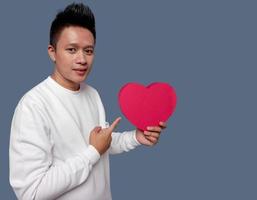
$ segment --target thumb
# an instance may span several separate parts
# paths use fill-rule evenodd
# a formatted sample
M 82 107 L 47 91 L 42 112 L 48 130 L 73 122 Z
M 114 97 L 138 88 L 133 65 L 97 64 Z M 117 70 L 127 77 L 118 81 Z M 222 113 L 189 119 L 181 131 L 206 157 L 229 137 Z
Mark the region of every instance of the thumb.
M 110 128 L 110 132 L 114 132 L 113 131 L 117 126 L 121 120 L 121 117 L 117 117 L 119 118 L 116 118 L 109 128 Z
M 99 126 L 98 126 L 94 128 L 93 131 L 94 132 L 98 133 L 99 132 L 100 132 L 102 128 Z

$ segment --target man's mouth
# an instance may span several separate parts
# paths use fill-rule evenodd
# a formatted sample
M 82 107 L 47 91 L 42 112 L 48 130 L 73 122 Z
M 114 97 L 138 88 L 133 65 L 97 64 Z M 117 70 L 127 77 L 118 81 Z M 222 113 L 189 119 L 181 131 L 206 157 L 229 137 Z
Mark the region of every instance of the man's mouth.
M 75 68 L 77 69 L 72 69 L 80 76 L 86 75 L 85 74 L 87 70 L 87 68 Z

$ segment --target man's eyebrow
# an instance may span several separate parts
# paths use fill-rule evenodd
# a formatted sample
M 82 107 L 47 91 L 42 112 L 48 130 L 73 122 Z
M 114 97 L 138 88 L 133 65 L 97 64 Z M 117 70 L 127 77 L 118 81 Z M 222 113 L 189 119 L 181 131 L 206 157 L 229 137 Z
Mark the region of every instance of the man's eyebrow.
M 68 46 L 72 46 L 76 47 L 80 46 L 76 43 L 70 43 L 68 44 L 66 45 Z M 94 48 L 94 45 L 87 45 L 82 48 Z

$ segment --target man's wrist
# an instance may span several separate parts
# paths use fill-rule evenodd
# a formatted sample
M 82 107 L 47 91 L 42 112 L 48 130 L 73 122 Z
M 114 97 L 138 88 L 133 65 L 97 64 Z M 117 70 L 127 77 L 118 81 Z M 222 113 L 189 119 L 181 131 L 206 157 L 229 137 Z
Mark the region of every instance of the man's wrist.
M 86 153 L 85 155 L 90 161 L 93 166 L 100 158 L 100 154 L 97 150 L 93 145 L 89 145 L 87 149 L 86 148 Z
M 134 139 L 137 144 L 137 145 L 141 145 L 141 144 L 137 138 L 139 133 L 137 132 L 140 130 L 136 129 L 133 136 Z

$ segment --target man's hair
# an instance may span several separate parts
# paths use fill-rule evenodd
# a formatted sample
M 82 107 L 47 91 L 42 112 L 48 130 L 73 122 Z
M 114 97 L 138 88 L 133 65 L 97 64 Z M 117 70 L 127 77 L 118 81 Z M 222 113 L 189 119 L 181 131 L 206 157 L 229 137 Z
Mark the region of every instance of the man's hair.
M 93 35 L 95 40 L 96 40 L 95 21 L 94 15 L 90 8 L 87 6 L 81 3 L 77 4 L 75 3 L 71 3 L 73 4 L 68 5 L 64 10 L 59 12 L 56 16 L 51 25 L 50 32 L 50 45 L 56 47 L 57 42 L 60 35 L 63 29 L 70 26 L 77 26 L 85 28 L 89 30 Z

